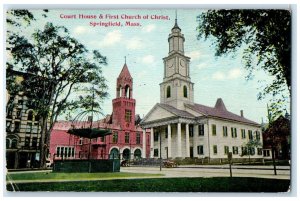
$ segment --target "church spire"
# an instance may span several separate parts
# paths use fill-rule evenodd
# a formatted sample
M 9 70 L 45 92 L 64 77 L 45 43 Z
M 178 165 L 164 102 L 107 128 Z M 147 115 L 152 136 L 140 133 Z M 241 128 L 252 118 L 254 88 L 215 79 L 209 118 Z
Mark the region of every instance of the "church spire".
M 181 30 L 178 25 L 177 22 L 177 10 L 175 10 L 175 23 L 173 28 L 172 29 L 173 32 L 173 29 L 179 29 L 181 32 Z

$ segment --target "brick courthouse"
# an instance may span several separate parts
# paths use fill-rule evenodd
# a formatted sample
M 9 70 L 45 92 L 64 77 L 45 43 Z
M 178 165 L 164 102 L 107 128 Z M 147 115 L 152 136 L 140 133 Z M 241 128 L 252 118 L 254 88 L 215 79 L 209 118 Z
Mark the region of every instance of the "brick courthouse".
M 98 127 L 111 130 L 113 134 L 103 137 L 96 138 L 91 140 L 91 146 L 90 158 L 97 159 L 104 159 L 121 157 L 121 159 L 146 158 L 150 157 L 150 133 L 142 129 L 139 125 L 141 120 L 139 116 L 135 114 L 135 108 L 136 102 L 133 98 L 133 80 L 126 64 L 125 63 L 121 72 L 117 79 L 116 98 L 112 100 L 113 107 L 113 111 L 111 115 L 107 115 L 105 118 L 93 123 L 93 127 Z M 69 134 L 66 132 L 72 127 L 72 122 L 68 121 L 58 121 L 55 125 L 51 134 L 50 147 L 50 157 L 51 161 L 56 158 L 57 159 L 65 158 L 66 159 L 84 159 L 88 158 L 89 147 L 90 145 L 90 140 Z

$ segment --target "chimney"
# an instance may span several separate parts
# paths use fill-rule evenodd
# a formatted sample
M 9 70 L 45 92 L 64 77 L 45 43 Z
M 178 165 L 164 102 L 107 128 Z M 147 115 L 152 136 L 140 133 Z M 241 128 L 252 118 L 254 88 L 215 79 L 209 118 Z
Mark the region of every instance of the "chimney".
M 240 116 L 243 117 L 244 117 L 243 110 L 240 110 Z

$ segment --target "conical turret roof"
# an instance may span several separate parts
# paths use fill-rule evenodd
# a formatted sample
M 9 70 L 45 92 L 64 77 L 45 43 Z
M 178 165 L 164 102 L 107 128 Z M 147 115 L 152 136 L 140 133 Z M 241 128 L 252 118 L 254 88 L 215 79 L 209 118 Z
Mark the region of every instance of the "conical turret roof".
M 120 79 L 121 78 L 132 78 L 127 66 L 127 64 L 125 63 L 120 73 L 118 78 Z

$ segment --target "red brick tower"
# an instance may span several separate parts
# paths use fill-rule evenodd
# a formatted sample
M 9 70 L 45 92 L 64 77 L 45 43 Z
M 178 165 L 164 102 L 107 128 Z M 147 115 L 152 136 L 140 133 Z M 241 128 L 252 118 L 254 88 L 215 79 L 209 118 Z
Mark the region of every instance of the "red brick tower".
M 132 93 L 132 89 L 133 81 L 127 66 L 125 61 L 125 63 L 119 76 L 117 79 L 116 92 L 116 98 L 112 100 L 113 106 L 113 116 L 112 120 L 113 120 L 112 124 L 120 125 L 122 129 L 127 130 L 134 130 L 135 126 L 135 99 L 133 99 Z

